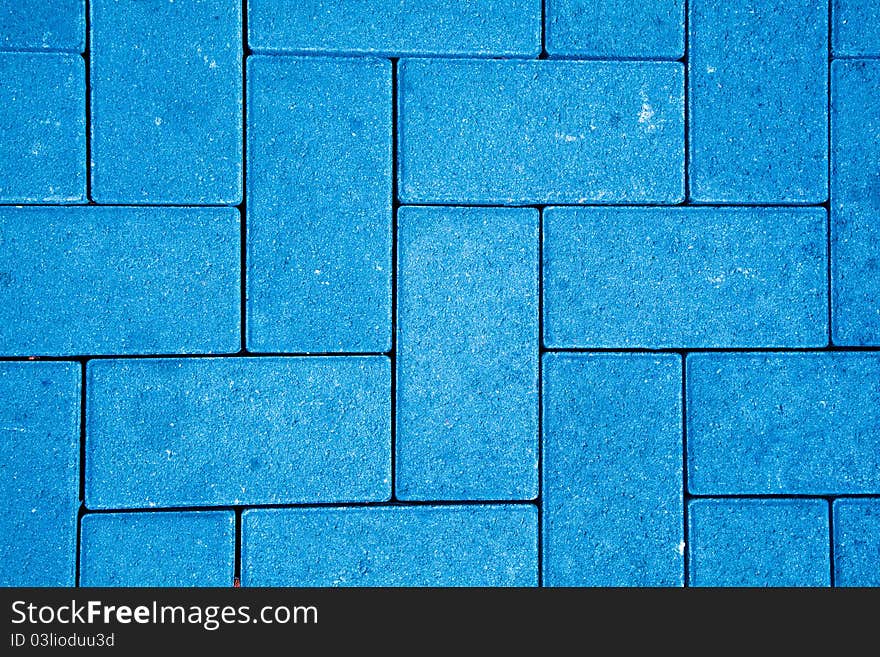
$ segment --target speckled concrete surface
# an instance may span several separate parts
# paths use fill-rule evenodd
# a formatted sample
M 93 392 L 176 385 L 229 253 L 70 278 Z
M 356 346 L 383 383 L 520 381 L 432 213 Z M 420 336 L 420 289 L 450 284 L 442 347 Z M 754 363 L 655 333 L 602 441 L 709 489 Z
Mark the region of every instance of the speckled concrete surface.
M 337 0 L 0 0 L 0 361 L 1 585 L 128 586 L 877 586 L 880 569 L 880 108 L 880 5 L 874 0 Z

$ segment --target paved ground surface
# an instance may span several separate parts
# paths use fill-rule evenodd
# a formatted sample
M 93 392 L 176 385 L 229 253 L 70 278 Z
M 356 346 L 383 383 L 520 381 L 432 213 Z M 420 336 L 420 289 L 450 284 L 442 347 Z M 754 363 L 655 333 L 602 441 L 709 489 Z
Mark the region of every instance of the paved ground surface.
M 4 585 L 880 585 L 880 2 L 874 0 L 697 0 L 300 0 L 1 0 L 0 5 L 0 557 Z

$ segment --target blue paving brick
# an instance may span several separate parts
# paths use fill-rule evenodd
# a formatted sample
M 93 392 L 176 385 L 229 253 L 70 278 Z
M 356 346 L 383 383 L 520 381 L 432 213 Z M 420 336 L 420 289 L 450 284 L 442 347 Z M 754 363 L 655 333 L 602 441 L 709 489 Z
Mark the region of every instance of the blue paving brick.
M 238 351 L 240 344 L 240 246 L 238 213 L 234 209 L 214 208 L 0 208 L 0 327 L 0 355 L 150 354 Z
M 384 501 L 390 497 L 390 367 L 387 357 L 348 357 L 344 358 L 240 358 L 101 360 L 88 363 L 87 418 L 86 504 L 90 508 L 168 507 L 316 502 Z
M 683 584 L 683 511 L 681 397 L 681 361 L 677 355 L 594 354 L 590 355 L 546 355 L 543 362 L 543 581 L 548 586 L 677 585 Z
M 485 56 L 537 56 L 541 51 L 541 0 L 470 0 L 465 3 L 454 0 L 403 0 L 372 2 L 353 0 L 301 0 L 283 4 L 275 0 L 248 0 L 249 45 L 255 51 L 308 53 L 410 55 Z
M 537 511 L 532 505 L 470 505 L 372 508 L 248 510 L 243 515 L 242 560 L 242 585 L 250 586 L 534 586 L 537 582 Z
M 684 55 L 684 0 L 619 1 L 615 0 L 546 0 L 546 47 L 550 55 L 599 58 L 677 59 Z
M 115 0 L 91 0 L 91 29 L 92 197 L 100 203 L 161 204 L 236 204 L 242 199 L 242 16 L 240 0 L 143 0 L 121 3 Z
M 51 51 L 82 52 L 85 45 L 85 0 L 0 0 L 0 50 L 25 51 Z
M 235 515 L 232 511 L 194 512 L 93 514 L 84 516 L 81 522 L 81 561 L 80 582 L 81 586 L 114 587 L 170 586 L 177 587 L 200 586 L 229 586 L 233 583 L 235 560 Z
M 875 0 L 833 0 L 832 47 L 835 56 L 880 56 L 880 4 Z
M 391 168 L 391 64 L 387 61 L 368 59 L 250 57 L 248 61 L 248 348 L 257 351 L 317 352 L 381 352 L 391 348 Z
M 398 300 L 396 486 L 399 499 L 531 499 L 537 495 L 538 385 L 538 212 L 530 209 L 401 208 L 398 214 Z
M 0 363 L 0 484 L 3 503 L 0 518 L 0 586 L 71 586 L 75 584 L 77 516 L 79 505 L 80 367 L 77 363 L 7 363 Z
M 691 0 L 689 21 L 690 189 L 692 199 L 699 202 L 764 203 L 824 202 L 828 196 L 827 171 L 828 138 L 827 134 L 828 0 L 741 0 Z
M 399 192 L 402 202 L 450 202 L 498 204 L 557 203 L 677 202 L 683 200 L 683 67 L 678 63 L 519 61 L 406 60 L 399 65 Z
M 768 586 L 809 587 L 828 586 L 830 581 L 828 519 L 828 503 L 823 500 L 728 500 L 698 500 L 689 502 L 690 585 L 695 586 Z
M 859 353 L 715 354 L 688 355 L 687 364 L 689 488 L 695 494 L 805 494 L 880 493 L 880 388 L 876 385 L 880 374 L 880 354 Z
M 549 208 L 544 214 L 544 342 L 551 347 L 713 347 L 824 346 L 827 342 L 827 282 L 826 215 L 825 209 L 719 208 Z
M 0 142 L 0 202 L 34 203 L 79 202 L 85 200 L 86 190 L 85 64 L 79 55 L 31 53 L 0 54 L 0 128 L 3 136 Z
M 832 235 L 832 339 L 838 345 L 880 345 L 880 219 L 880 177 L 878 167 L 880 160 L 880 112 L 876 100 L 880 95 L 880 61 L 836 61 L 832 66 Z
M 835 586 L 863 586 L 880 587 L 880 499 L 846 499 L 835 501 L 833 505 L 834 519 L 834 540 Z

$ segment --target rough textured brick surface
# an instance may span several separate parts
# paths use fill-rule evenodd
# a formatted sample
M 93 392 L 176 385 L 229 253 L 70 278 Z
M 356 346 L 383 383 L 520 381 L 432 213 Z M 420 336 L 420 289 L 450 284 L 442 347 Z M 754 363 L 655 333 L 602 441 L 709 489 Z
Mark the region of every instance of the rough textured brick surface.
M 544 583 L 550 586 L 595 585 L 614 586 L 656 585 L 673 586 L 683 584 L 683 516 L 681 394 L 681 359 L 675 355 L 595 354 L 591 355 L 546 355 L 543 362 L 543 561 Z
M 377 508 L 252 510 L 243 513 L 242 582 L 243 586 L 528 586 L 537 584 L 537 511 L 532 505 L 434 506 Z
M 880 22 L 879 0 L 0 0 L 0 463 L 2 584 L 47 584 L 229 586 L 237 575 L 250 585 L 880 585 Z
M 830 583 L 828 505 L 825 500 L 696 500 L 689 503 L 690 584 L 694 586 L 826 586 Z
M 248 63 L 248 348 L 259 351 L 320 352 L 351 351 L 383 352 L 391 347 L 391 102 L 391 67 L 388 61 L 365 59 L 251 57 Z
M 86 199 L 86 152 L 85 69 L 83 59 L 78 55 L 31 53 L 0 53 L 0 128 L 0 202 L 37 203 L 80 202 Z
M 239 0 L 141 0 L 134 2 L 91 0 L 91 57 L 92 197 L 100 203 L 165 204 L 236 204 L 242 199 L 242 14 Z
M 711 347 L 824 346 L 827 342 L 827 282 L 826 213 L 823 209 L 721 208 L 550 208 L 544 212 L 544 342 L 551 347 Z
M 221 208 L 71 208 L 0 208 L 0 355 L 145 354 L 237 351 L 240 345 L 240 281 L 238 212 Z
M 390 366 L 386 357 L 350 357 L 346 358 L 287 358 L 102 360 L 88 362 L 86 461 L 86 503 L 89 508 L 167 507 L 314 502 L 382 501 L 390 497 Z
M 841 499 L 833 503 L 834 525 L 835 586 L 863 586 L 880 587 L 880 499 Z
M 77 516 L 79 506 L 80 366 L 75 363 L 7 363 L 0 363 L 0 472 L 0 492 L 3 502 L 0 518 L 0 586 L 71 586 L 75 584 Z
M 399 68 L 399 194 L 403 202 L 485 203 L 490 204 L 569 203 L 677 202 L 683 199 L 683 67 L 676 63 L 602 62 L 406 60 Z
M 690 184 L 691 198 L 701 202 L 764 203 L 799 202 L 820 203 L 828 198 L 827 128 L 828 0 L 744 0 L 732 3 L 725 0 L 691 0 L 689 22 Z
M 832 64 L 832 282 L 832 336 L 835 343 L 841 345 L 880 345 L 880 163 L 880 108 L 877 103 L 880 92 L 880 61 L 839 61 Z
M 684 0 L 639 0 L 633 1 L 607 0 L 546 0 L 546 47 L 551 56 L 605 58 L 678 59 L 684 54 Z
M 875 0 L 833 0 L 832 47 L 835 56 L 880 56 L 880 4 Z
M 299 0 L 280 5 L 276 0 L 248 0 L 249 24 L 249 46 L 256 51 L 311 53 L 342 53 L 400 55 L 495 56 L 537 56 L 541 51 L 541 0 L 402 0 L 370 2 L 327 0 Z
M 688 355 L 687 360 L 687 382 L 689 485 L 692 494 L 801 494 L 880 493 L 880 388 L 877 383 L 880 372 L 880 354 L 859 353 L 719 354 Z
M 135 513 L 88 514 L 82 519 L 80 582 L 81 586 L 114 587 L 170 586 L 175 587 L 204 586 L 230 586 L 233 580 L 235 561 L 235 514 L 231 511 L 201 512 Z
M 27 51 L 52 51 L 81 52 L 85 44 L 85 0 L 0 0 L 0 50 Z
M 397 496 L 402 499 L 531 499 L 537 495 L 538 389 L 538 212 L 531 209 L 402 208 L 398 213 L 397 426 Z

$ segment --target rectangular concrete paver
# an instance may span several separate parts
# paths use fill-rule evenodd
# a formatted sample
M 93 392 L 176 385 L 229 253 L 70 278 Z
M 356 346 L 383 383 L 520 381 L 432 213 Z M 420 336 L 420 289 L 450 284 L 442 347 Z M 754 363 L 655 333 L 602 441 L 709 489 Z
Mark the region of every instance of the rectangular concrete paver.
M 281 4 L 274 0 L 247 0 L 249 16 L 249 45 L 255 51 L 342 54 L 380 54 L 394 56 L 433 55 L 456 56 L 534 57 L 541 52 L 541 0 L 401 0 L 373 2 L 340 2 L 336 0 L 300 0 Z
M 545 35 L 549 56 L 619 59 L 678 59 L 684 55 L 684 0 L 545 0 L 546 24 Z
M 60 363 L 0 362 L 0 456 L 2 463 L 0 490 L 4 501 L 0 517 L 0 560 L 4 565 L 0 572 L 0 586 L 74 586 L 76 570 L 77 513 L 79 508 L 80 443 L 80 394 L 81 366 L 76 363 Z
M 691 0 L 689 4 L 689 104 L 690 196 L 694 201 L 710 203 L 822 203 L 828 199 L 828 0 L 737 0 Z
M 35 53 L 0 53 L 0 128 L 2 132 L 2 157 L 0 161 L 0 203 L 79 203 L 86 201 L 86 136 L 85 65 L 80 55 Z
M 820 347 L 827 344 L 827 214 L 824 209 L 730 208 L 549 208 L 544 213 L 544 340 L 549 347 L 610 348 L 620 347 L 667 348 Z
M 132 513 L 106 513 L 86 515 L 82 521 L 80 585 L 93 587 L 156 587 L 229 586 L 233 583 L 235 558 L 235 515 L 233 511 L 197 511 L 193 512 Z
M 880 93 L 880 61 L 837 61 L 832 64 L 832 184 L 831 188 L 832 244 L 832 322 L 834 343 L 843 346 L 880 346 L 880 219 L 880 169 L 880 109 L 875 101 Z
M 680 586 L 683 582 L 684 549 L 682 464 L 681 359 L 676 355 L 608 354 L 553 355 L 543 356 L 543 562 L 544 584 L 550 586 Z
M 386 357 L 320 358 L 222 358 L 98 360 L 88 363 L 86 422 L 86 507 L 106 509 L 324 502 L 384 501 L 390 497 L 390 367 Z
M 840 499 L 833 502 L 834 523 L 835 586 L 880 587 L 880 499 Z
M 403 208 L 398 212 L 397 419 L 397 497 L 429 500 L 532 499 L 537 495 L 538 468 L 538 212 L 532 209 Z
M 236 352 L 240 347 L 240 293 L 239 214 L 232 208 L 123 208 L 119 207 L 13 208 L 0 208 L 0 326 L 0 356 L 62 356 L 84 354 L 138 354 Z
M 785 587 L 815 587 L 828 586 L 830 582 L 828 519 L 828 503 L 824 500 L 801 500 L 708 499 L 691 501 L 689 505 L 690 531 L 690 582 L 692 586 Z
M 242 78 L 242 16 L 240 0 L 137 1 L 91 0 L 91 150 L 92 198 L 101 203 L 152 204 L 237 204 L 242 198 Z
M 880 4 L 875 0 L 831 0 L 833 5 L 832 10 L 832 50 L 835 57 L 880 56 Z
M 687 383 L 689 483 L 691 493 L 707 495 L 770 494 L 813 494 L 880 493 L 880 389 L 877 384 L 880 373 L 880 354 L 864 353 L 718 353 L 687 356 Z
M 465 203 L 511 205 L 538 203 L 676 203 L 683 200 L 684 134 L 683 111 L 683 68 L 679 63 L 434 60 L 404 60 L 399 73 L 399 196 L 404 203 Z
M 382 352 L 391 347 L 392 144 L 391 125 L 392 100 L 391 63 L 377 59 L 254 57 L 248 61 L 248 179 L 247 278 L 248 348 L 255 351 L 302 352 Z
M 243 515 L 242 554 L 242 586 L 534 586 L 537 581 L 537 511 L 532 505 L 470 505 L 377 508 L 248 510 Z
M 0 50 L 19 51 L 58 52 L 82 52 L 85 46 L 85 0 L 0 0 Z

